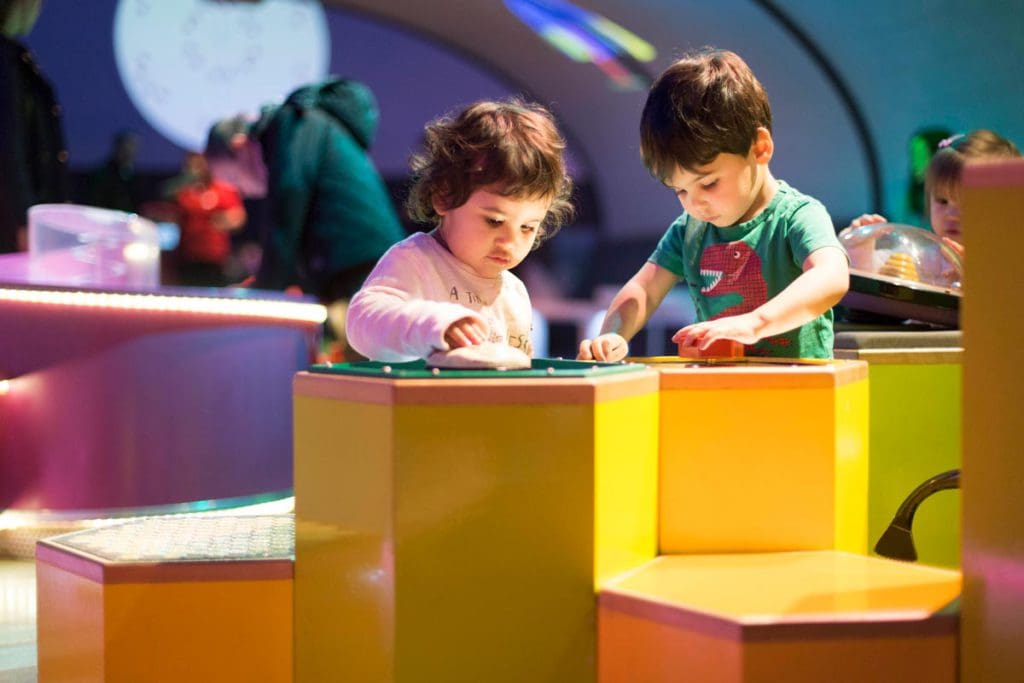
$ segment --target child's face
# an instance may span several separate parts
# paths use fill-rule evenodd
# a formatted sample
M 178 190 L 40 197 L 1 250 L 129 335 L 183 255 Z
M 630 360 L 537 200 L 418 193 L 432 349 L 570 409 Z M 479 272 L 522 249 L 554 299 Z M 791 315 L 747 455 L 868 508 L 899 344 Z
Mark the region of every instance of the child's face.
M 930 201 L 929 214 L 931 226 L 935 234 L 941 237 L 946 237 L 958 243 L 962 243 L 962 234 L 960 222 L 959 196 L 955 188 L 947 187 L 935 187 L 930 194 Z
M 551 203 L 549 198 L 529 199 L 506 197 L 481 187 L 472 193 L 467 201 L 459 207 L 446 209 L 435 201 L 435 209 L 442 218 L 439 230 L 452 254 L 481 277 L 494 278 L 519 264 L 532 249 Z
M 759 129 L 758 139 L 754 143 L 746 156 L 728 153 L 720 154 L 708 164 L 691 171 L 680 168 L 664 183 L 674 191 L 685 211 L 693 217 L 719 227 L 728 227 L 751 219 L 767 205 L 764 186 L 764 175 L 762 171 L 771 157 L 772 149 L 770 134 L 764 129 Z

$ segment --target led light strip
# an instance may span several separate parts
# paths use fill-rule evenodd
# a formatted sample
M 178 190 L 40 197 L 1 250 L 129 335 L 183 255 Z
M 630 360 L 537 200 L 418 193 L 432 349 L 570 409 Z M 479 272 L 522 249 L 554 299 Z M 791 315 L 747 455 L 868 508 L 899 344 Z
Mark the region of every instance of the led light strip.
M 240 300 L 184 296 L 49 290 L 0 288 L 0 301 L 7 301 L 55 305 L 151 311 L 194 313 L 280 319 L 321 324 L 328 318 L 326 308 L 320 304 L 262 300 Z

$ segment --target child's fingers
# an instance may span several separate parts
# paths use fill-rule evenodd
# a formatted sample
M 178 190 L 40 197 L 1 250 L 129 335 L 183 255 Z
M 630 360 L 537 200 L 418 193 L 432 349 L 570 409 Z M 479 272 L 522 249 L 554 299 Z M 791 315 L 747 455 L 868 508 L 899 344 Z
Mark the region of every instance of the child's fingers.
M 451 327 L 446 335 L 446 340 L 452 348 L 456 348 L 473 345 L 481 343 L 478 335 L 474 335 L 471 331 L 473 327 L 466 325 L 462 325 L 456 324 Z
M 466 318 L 455 322 L 448 329 L 445 334 L 445 340 L 451 347 L 455 348 L 483 343 L 487 337 L 487 332 L 479 323 L 471 318 Z
M 586 339 L 580 343 L 577 356 L 577 360 L 594 360 L 594 356 L 592 352 L 592 347 L 593 341 Z
M 698 345 L 707 333 L 707 329 L 696 325 L 690 325 L 679 330 L 672 336 L 672 342 L 680 345 L 684 348 L 694 347 Z
M 445 340 L 451 348 L 457 348 L 470 345 L 471 343 L 461 329 L 454 325 L 445 335 Z
M 626 354 L 626 347 L 623 340 L 615 335 L 604 339 L 602 344 L 603 360 L 608 361 L 614 361 L 623 358 Z
M 851 222 L 851 227 L 859 227 L 865 225 L 881 223 L 887 222 L 887 219 L 883 216 L 879 214 L 863 214 Z
M 487 339 L 487 333 L 486 329 L 477 323 L 474 322 L 469 325 L 469 332 L 468 336 L 477 344 L 485 342 Z

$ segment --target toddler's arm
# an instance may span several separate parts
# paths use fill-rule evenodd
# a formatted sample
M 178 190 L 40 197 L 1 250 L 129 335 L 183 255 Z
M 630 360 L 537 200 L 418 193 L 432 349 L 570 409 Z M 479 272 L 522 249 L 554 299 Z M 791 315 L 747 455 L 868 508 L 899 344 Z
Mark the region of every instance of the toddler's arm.
M 437 292 L 430 292 L 429 283 L 437 281 L 437 275 L 415 250 L 393 247 L 378 263 L 360 290 L 352 299 L 348 308 L 346 326 L 348 341 L 354 349 L 371 360 L 390 362 L 400 362 L 425 358 L 435 351 L 472 343 L 476 339 L 485 340 L 489 331 L 487 323 L 476 312 L 457 303 L 441 300 Z
M 703 350 L 719 339 L 731 339 L 744 344 L 752 344 L 764 338 L 789 331 L 814 319 L 839 302 L 849 287 L 849 270 L 846 254 L 838 247 L 824 247 L 811 252 L 802 265 L 803 273 L 772 299 L 751 312 L 693 324 L 680 329 L 671 339 L 684 347 L 696 347 Z
M 411 296 L 409 292 L 382 284 L 365 286 L 351 300 L 347 314 L 346 331 L 349 342 L 354 349 L 371 360 L 390 362 L 401 362 L 425 358 L 435 351 L 464 345 L 476 335 L 485 340 L 488 328 L 484 320 L 471 310 L 458 304 L 428 300 Z
M 581 360 L 615 361 L 624 358 L 628 352 L 628 340 L 632 338 L 646 323 L 666 295 L 679 280 L 674 273 L 651 262 L 647 262 L 613 298 L 601 327 L 601 334 L 593 340 L 586 339 L 581 342 L 577 358 Z

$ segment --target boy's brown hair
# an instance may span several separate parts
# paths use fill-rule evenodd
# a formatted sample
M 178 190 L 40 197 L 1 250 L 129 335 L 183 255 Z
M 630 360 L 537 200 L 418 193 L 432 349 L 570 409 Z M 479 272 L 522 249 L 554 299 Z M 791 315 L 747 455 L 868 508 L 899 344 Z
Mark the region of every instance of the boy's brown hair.
M 987 159 L 995 160 L 1020 157 L 1021 153 L 1013 143 L 990 130 L 978 129 L 964 135 L 957 135 L 940 142 L 937 150 L 930 161 L 925 176 L 926 212 L 930 205 L 928 199 L 936 189 L 942 189 L 956 196 L 959 190 L 961 175 L 966 162 Z
M 536 243 L 552 236 L 573 213 L 569 198 L 572 192 L 572 182 L 566 171 L 564 156 L 565 144 L 549 111 L 540 105 L 515 98 L 503 101 L 482 101 L 469 106 L 456 116 L 448 115 L 427 124 L 423 151 L 412 158 L 413 183 L 407 205 L 411 217 L 419 222 L 438 223 L 439 217 L 434 207 L 434 198 L 446 208 L 456 208 L 464 204 L 474 191 L 487 186 L 505 196 L 520 198 L 551 197 L 552 201 Z
M 650 172 L 664 183 L 679 167 L 691 172 L 709 163 L 721 152 L 747 156 L 759 126 L 771 131 L 771 110 L 765 90 L 742 58 L 730 51 L 704 48 L 686 55 L 667 68 L 652 85 L 642 114 L 640 127 L 642 160 Z

